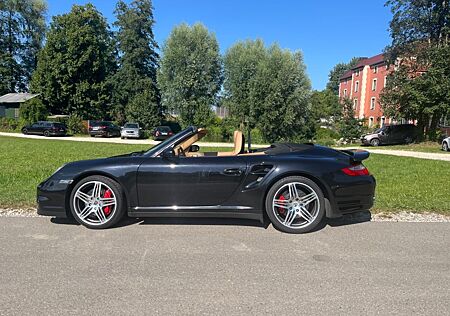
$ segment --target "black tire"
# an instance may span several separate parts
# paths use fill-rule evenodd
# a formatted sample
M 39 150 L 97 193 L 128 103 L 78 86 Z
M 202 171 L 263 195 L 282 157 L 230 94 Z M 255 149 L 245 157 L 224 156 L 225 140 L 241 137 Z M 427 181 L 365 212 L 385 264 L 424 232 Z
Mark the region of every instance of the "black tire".
M 376 147 L 380 145 L 380 140 L 377 138 L 375 138 L 371 140 L 370 143 L 371 146 Z
M 275 183 L 269 190 L 266 197 L 265 206 L 266 213 L 275 228 L 283 232 L 290 233 L 306 233 L 311 231 L 315 229 L 321 222 L 325 215 L 325 202 L 323 193 L 319 186 L 313 181 L 307 178 L 300 176 L 291 176 L 282 179 Z M 310 223 L 303 227 L 293 228 L 285 226 L 275 214 L 274 208 L 272 202 L 276 193 L 284 186 L 289 183 L 293 183 L 293 182 L 302 184 L 311 189 L 317 194 L 318 205 L 318 209 L 314 219 Z
M 23 128 L 22 131 L 22 132 L 24 135 L 28 135 L 28 131 L 27 128 Z
M 45 137 L 49 137 L 50 135 L 49 131 L 47 130 L 45 130 L 43 134 Z
M 450 149 L 448 144 L 446 144 L 448 143 L 444 141 L 442 144 L 442 150 L 445 151 L 449 151 Z
M 90 134 L 90 137 L 95 137 L 95 135 Z
M 124 193 L 122 187 L 115 181 L 107 177 L 98 175 L 94 175 L 85 178 L 79 181 L 74 187 L 71 193 L 69 202 L 70 206 L 71 213 L 75 220 L 82 225 L 88 228 L 95 229 L 104 229 L 112 227 L 120 221 L 123 217 L 125 213 L 126 206 L 126 202 L 124 197 Z M 114 212 L 111 216 L 106 223 L 98 225 L 92 225 L 82 220 L 79 216 L 75 210 L 74 201 L 75 194 L 80 187 L 87 183 L 92 181 L 96 181 L 101 182 L 107 185 L 113 192 L 116 198 L 117 204 Z

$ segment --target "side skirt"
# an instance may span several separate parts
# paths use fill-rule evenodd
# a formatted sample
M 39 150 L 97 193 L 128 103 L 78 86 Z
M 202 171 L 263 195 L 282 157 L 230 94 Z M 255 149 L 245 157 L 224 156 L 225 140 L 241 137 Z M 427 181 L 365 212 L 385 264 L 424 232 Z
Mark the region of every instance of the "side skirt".
M 228 206 L 224 207 L 208 206 L 200 206 L 198 207 L 138 207 L 130 208 L 128 212 L 128 217 L 192 217 L 215 218 L 237 218 L 257 220 L 263 223 L 264 219 L 262 210 L 255 210 L 249 207 Z

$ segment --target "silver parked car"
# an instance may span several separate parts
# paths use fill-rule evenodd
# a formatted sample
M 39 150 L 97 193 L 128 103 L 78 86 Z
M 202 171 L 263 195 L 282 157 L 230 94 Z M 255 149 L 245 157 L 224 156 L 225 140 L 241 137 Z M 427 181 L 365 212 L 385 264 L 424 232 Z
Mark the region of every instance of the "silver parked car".
M 121 132 L 121 137 L 122 139 L 127 138 L 142 138 L 143 136 L 143 131 L 141 127 L 140 127 L 138 123 L 127 123 L 122 127 Z
M 443 139 L 442 144 L 442 150 L 446 151 L 450 151 L 450 137 L 446 137 L 448 138 Z

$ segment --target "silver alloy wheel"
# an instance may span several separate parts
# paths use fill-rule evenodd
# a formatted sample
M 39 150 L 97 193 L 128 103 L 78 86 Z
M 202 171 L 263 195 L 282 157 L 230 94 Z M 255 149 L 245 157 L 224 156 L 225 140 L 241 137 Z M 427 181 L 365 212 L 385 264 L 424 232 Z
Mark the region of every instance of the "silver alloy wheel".
M 316 192 L 309 185 L 299 182 L 291 182 L 282 186 L 275 194 L 272 203 L 272 209 L 273 213 L 279 222 L 286 227 L 293 229 L 297 229 L 306 227 L 312 223 L 316 219 L 319 214 L 320 206 L 319 198 Z
M 444 141 L 442 145 L 442 150 L 444 151 L 448 151 L 449 149 L 448 144 Z
M 79 219 L 85 223 L 91 225 L 102 225 L 108 222 L 113 217 L 117 207 L 117 200 L 113 190 L 109 186 L 102 182 L 98 181 L 89 181 L 79 187 L 73 197 L 73 207 Z

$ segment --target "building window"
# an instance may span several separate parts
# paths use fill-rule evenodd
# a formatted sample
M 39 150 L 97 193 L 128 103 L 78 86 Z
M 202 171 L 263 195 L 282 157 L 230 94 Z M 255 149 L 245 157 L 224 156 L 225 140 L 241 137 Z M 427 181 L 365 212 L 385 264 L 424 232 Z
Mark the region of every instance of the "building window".
M 374 118 L 373 117 L 369 117 L 369 127 L 372 127 L 374 122 Z
M 384 76 L 384 89 L 386 87 L 387 81 L 387 76 Z
M 375 75 L 378 71 L 378 66 L 374 66 L 373 68 L 373 72 Z
M 358 100 L 356 97 L 353 102 L 353 108 L 355 111 L 358 105 Z
M 14 111 L 14 118 L 17 118 L 15 119 L 19 118 L 19 108 L 15 108 Z
M 377 85 L 377 79 L 373 79 L 372 84 L 372 91 L 376 91 Z
M 375 109 L 376 99 L 375 97 L 372 97 L 370 103 L 370 109 L 373 110 Z
M 358 92 L 359 88 L 359 81 L 356 81 L 355 86 L 355 92 Z
M 346 97 L 347 97 L 347 89 L 344 89 L 343 96 Z
M 380 127 L 383 127 L 385 124 L 385 117 L 383 117 L 385 116 L 381 117 L 381 122 Z

